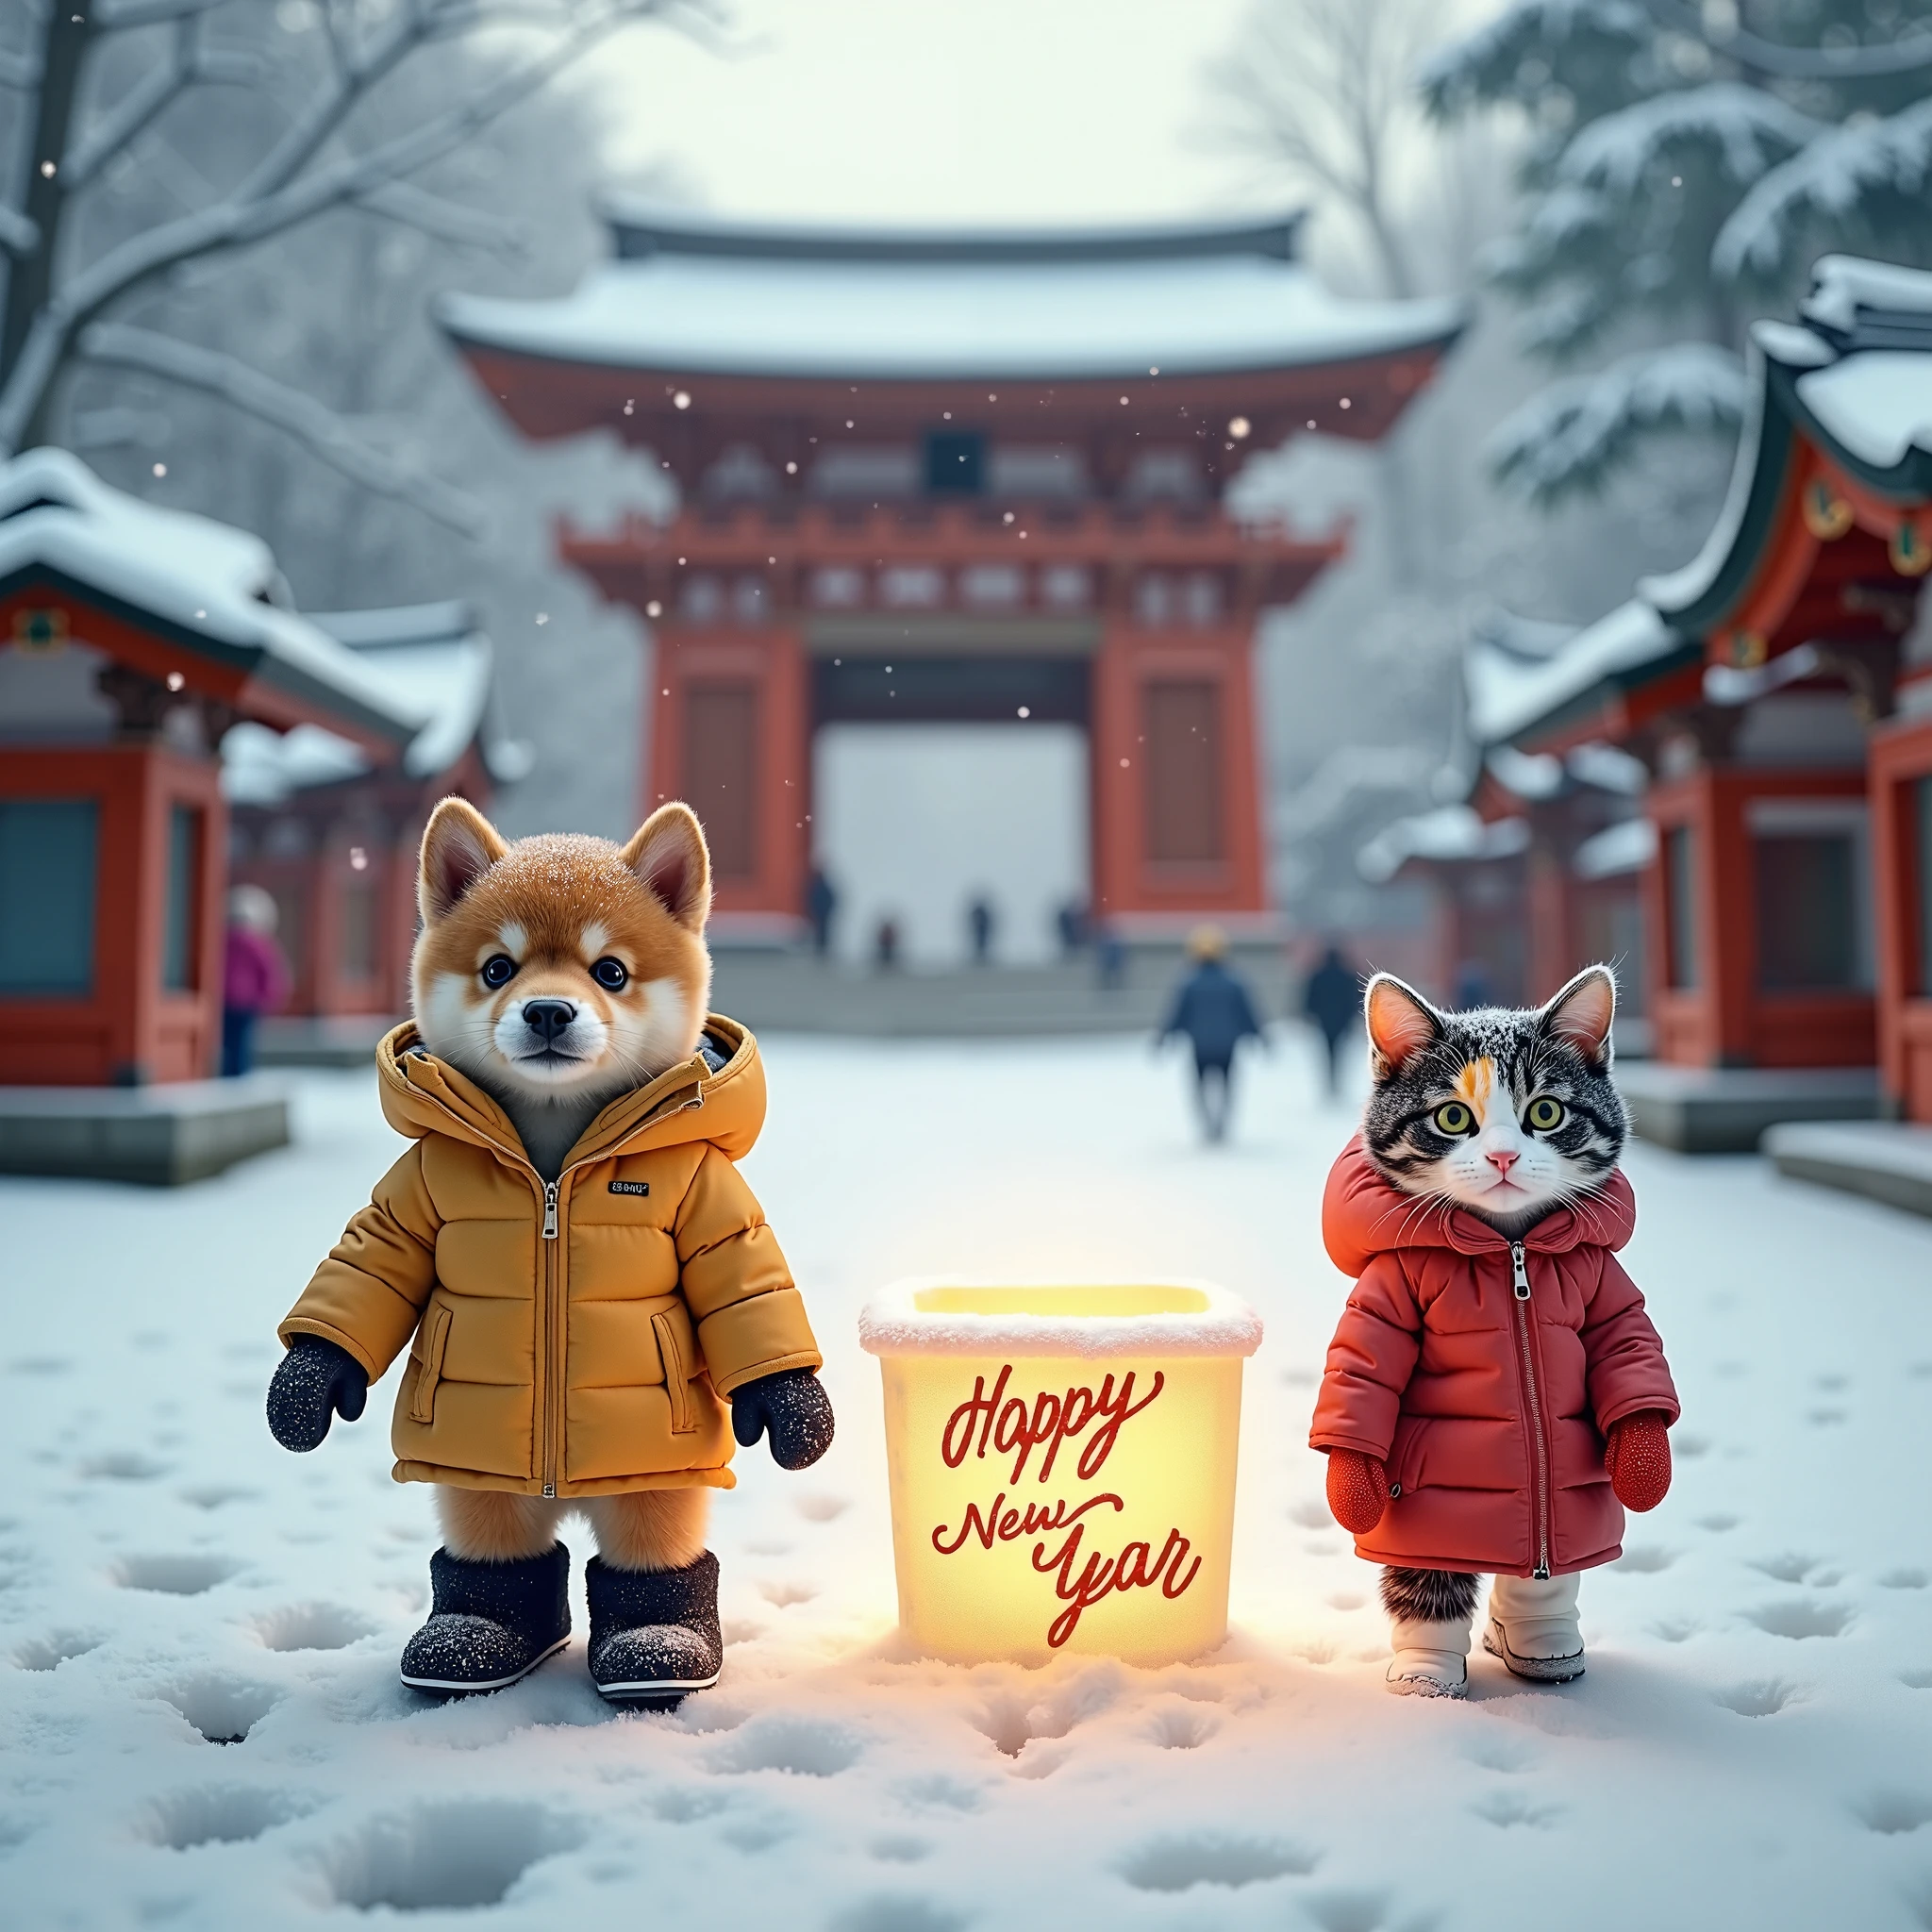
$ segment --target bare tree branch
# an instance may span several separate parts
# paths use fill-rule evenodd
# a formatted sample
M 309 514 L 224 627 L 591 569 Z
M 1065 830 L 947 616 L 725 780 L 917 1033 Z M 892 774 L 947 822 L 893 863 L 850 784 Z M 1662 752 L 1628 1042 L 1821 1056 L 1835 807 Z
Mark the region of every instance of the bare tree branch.
M 182 94 L 198 84 L 252 85 L 261 77 L 262 64 L 255 57 L 241 52 L 206 50 L 200 45 L 198 20 L 177 22 L 168 60 L 149 71 L 95 126 L 80 137 L 61 165 L 71 193 L 93 177 L 107 161 L 125 150 Z
M 267 240 L 329 208 L 359 201 L 445 156 L 622 26 L 670 12 L 677 0 L 589 0 L 569 9 L 573 25 L 547 47 L 517 61 L 448 112 L 400 137 L 308 173 L 308 165 L 351 111 L 430 31 L 441 8 L 404 8 L 363 48 L 347 53 L 346 77 L 328 86 L 247 180 L 230 195 L 119 244 L 52 295 L 38 312 L 0 395 L 0 455 L 16 448 L 71 342 L 109 307 L 184 261 Z
M 138 371 L 211 394 L 296 438 L 322 460 L 371 491 L 406 502 L 463 535 L 475 537 L 484 529 L 488 516 L 479 501 L 438 480 L 414 463 L 392 455 L 358 437 L 348 424 L 311 396 L 283 385 L 226 355 L 192 345 L 151 330 L 116 324 L 97 324 L 87 329 L 78 342 L 80 355 L 89 362 Z
M 523 225 L 490 212 L 441 199 L 405 182 L 391 182 L 358 197 L 356 206 L 435 239 L 511 256 L 521 252 L 525 240 Z
M 23 92 L 31 92 L 39 86 L 42 73 L 40 62 L 29 55 L 0 51 L 0 85 Z
M 0 247 L 15 257 L 23 258 L 32 253 L 40 244 L 40 230 L 38 225 L 14 209 L 0 205 Z
M 1648 10 L 1660 24 L 1704 42 L 1718 53 L 1761 74 L 1777 78 L 1832 81 L 1880 77 L 1907 74 L 1932 67 L 1932 33 L 1922 21 L 1907 24 L 1897 40 L 1888 43 L 1840 48 L 1792 46 L 1763 38 L 1741 26 L 1723 35 L 1712 31 L 1704 11 L 1680 0 L 1647 0 Z
M 212 12 L 225 0 L 99 0 L 94 12 L 95 25 L 103 31 L 114 31 L 188 19 Z

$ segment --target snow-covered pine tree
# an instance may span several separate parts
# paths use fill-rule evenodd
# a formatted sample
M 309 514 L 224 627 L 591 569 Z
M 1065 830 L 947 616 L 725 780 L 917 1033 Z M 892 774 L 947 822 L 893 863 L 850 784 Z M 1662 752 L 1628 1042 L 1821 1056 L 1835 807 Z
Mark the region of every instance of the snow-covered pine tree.
M 1497 476 L 1543 505 L 1601 486 L 1655 436 L 1673 433 L 1736 434 L 1744 402 L 1743 331 L 1750 318 L 1797 291 L 1812 256 L 1829 246 L 1917 264 L 1932 260 L 1932 0 L 1515 0 L 1498 17 L 1434 58 L 1422 76 L 1427 108 L 1445 123 L 1484 110 L 1517 110 L 1525 122 L 1518 223 L 1484 263 L 1490 279 L 1523 307 L 1525 345 L 1565 371 L 1502 422 L 1489 447 Z

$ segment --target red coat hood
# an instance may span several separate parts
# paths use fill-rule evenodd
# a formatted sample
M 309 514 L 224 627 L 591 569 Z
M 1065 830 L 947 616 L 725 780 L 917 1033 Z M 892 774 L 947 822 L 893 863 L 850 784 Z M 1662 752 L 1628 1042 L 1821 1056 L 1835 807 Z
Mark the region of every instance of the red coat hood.
M 1340 1155 L 1326 1183 L 1323 1210 L 1323 1236 L 1331 1259 L 1344 1274 L 1358 1278 L 1375 1254 L 1400 1248 L 1448 1248 L 1467 1256 L 1508 1249 L 1505 1237 L 1474 1214 L 1441 1200 L 1424 1204 L 1392 1186 L 1372 1166 L 1357 1133 Z M 1593 1193 L 1550 1212 L 1523 1237 L 1526 1248 L 1558 1254 L 1585 1244 L 1621 1250 L 1633 1233 L 1636 1213 L 1634 1192 L 1621 1170 L 1615 1170 Z

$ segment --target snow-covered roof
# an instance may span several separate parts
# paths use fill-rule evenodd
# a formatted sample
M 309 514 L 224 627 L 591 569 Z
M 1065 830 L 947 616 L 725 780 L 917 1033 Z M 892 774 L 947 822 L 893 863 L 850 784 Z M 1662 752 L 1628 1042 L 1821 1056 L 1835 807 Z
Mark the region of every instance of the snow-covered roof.
M 1834 255 L 1814 264 L 1812 292 L 1801 305 L 1798 325 L 1761 321 L 1751 330 L 1751 392 L 1745 425 L 1724 509 L 1700 553 L 1680 570 L 1641 581 L 1638 594 L 1688 632 L 1700 634 L 1716 623 L 1752 575 L 1758 547 L 1774 525 L 1793 428 L 1801 429 L 1826 454 L 1880 492 L 1916 501 L 1932 491 L 1932 273 Z
M 320 715 L 389 742 L 403 741 L 417 725 L 416 717 L 376 672 L 325 631 L 288 608 L 288 591 L 268 545 L 248 533 L 203 517 L 145 503 L 106 484 L 68 451 L 40 447 L 0 465 L 0 595 L 33 581 L 43 581 L 181 645 L 191 655 L 243 678 L 242 708 L 264 708 L 279 724 Z
M 1582 702 L 1601 687 L 1659 664 L 1684 648 L 1682 640 L 1645 600 L 1633 599 L 1580 631 L 1559 651 L 1541 662 L 1521 662 L 1512 669 L 1492 661 L 1487 673 L 1479 721 L 1472 703 L 1472 727 L 1482 741 L 1492 744 L 1513 740 L 1528 729 Z
M 450 295 L 437 308 L 441 325 L 463 343 L 554 359 L 660 372 L 854 379 L 1094 378 L 1257 371 L 1345 360 L 1444 343 L 1460 330 L 1464 311 L 1455 300 L 1357 301 L 1334 297 L 1292 254 L 1293 217 L 1231 225 L 1005 232 L 821 230 L 735 224 L 619 206 L 611 210 L 620 257 L 592 270 L 572 295 L 545 302 Z
M 1579 879 L 1593 880 L 1624 875 L 1645 869 L 1652 861 L 1657 850 L 1657 827 L 1650 818 L 1636 816 L 1609 825 L 1580 843 L 1573 858 L 1573 870 Z
M 1478 745 L 1494 744 L 1507 736 L 1491 728 L 1491 718 L 1507 708 L 1524 674 L 1547 664 L 1576 633 L 1576 626 L 1526 618 L 1499 608 L 1479 619 L 1464 647 L 1463 669 L 1470 734 Z
M 394 703 L 419 723 L 404 758 L 403 768 L 411 778 L 429 778 L 452 769 L 479 736 L 486 736 L 493 679 L 493 649 L 466 604 L 454 601 L 420 606 L 317 614 L 310 620 L 375 674 Z M 223 742 L 225 791 L 236 804 L 277 805 L 294 791 L 350 780 L 371 770 L 358 748 L 326 730 L 306 725 L 278 737 L 258 727 L 237 726 Z M 528 751 L 519 743 L 487 735 L 484 746 L 486 768 L 504 782 L 523 775 L 528 767 Z
M 1377 884 L 1388 881 L 1410 859 L 1463 861 L 1509 858 L 1525 851 L 1531 836 L 1527 819 L 1517 817 L 1487 822 L 1468 804 L 1456 804 L 1395 822 L 1366 843 L 1357 854 L 1357 867 L 1364 878 Z

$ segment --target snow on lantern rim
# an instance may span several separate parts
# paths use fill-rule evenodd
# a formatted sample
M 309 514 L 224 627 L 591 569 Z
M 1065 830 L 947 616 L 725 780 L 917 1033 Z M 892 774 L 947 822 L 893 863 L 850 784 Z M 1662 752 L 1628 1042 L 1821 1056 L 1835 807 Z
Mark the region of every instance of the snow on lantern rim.
M 877 1357 L 929 1355 L 1026 1357 L 1247 1357 L 1263 1341 L 1262 1319 L 1248 1304 L 1213 1282 L 1183 1279 L 1145 1283 L 1039 1282 L 995 1283 L 933 1276 L 906 1278 L 886 1286 L 861 1311 L 858 1324 L 860 1346 Z

